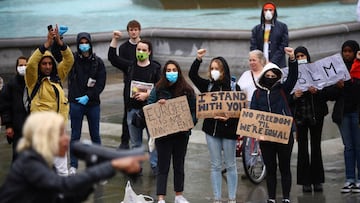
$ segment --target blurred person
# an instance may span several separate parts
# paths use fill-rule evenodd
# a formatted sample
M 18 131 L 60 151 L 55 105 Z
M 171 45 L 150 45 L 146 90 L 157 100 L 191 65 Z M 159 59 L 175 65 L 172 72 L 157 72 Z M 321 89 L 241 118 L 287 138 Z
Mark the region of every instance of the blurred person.
M 47 39 L 45 43 L 35 50 L 29 59 L 25 74 L 25 82 L 29 95 L 35 94 L 31 101 L 30 108 L 30 113 L 41 111 L 53 111 L 61 114 L 67 121 L 69 112 L 69 107 L 68 100 L 62 86 L 72 67 L 74 62 L 73 55 L 70 48 L 61 40 L 58 30 L 58 25 L 53 29 L 49 29 L 47 35 Z M 59 175 L 68 175 L 67 160 L 67 156 L 55 157 L 55 166 Z M 58 64 L 48 49 L 55 41 L 60 47 L 60 52 L 62 55 L 62 61 Z
M 165 203 L 165 199 L 169 170 L 172 157 L 173 160 L 174 182 L 175 199 L 175 203 L 190 203 L 183 197 L 184 185 L 184 179 L 185 175 L 184 170 L 184 165 L 188 142 L 191 132 L 191 128 L 189 131 L 179 132 L 161 137 L 155 139 L 155 143 L 158 154 L 158 163 L 157 186 L 158 203 Z M 168 60 L 165 64 L 159 81 L 153 89 L 150 94 L 148 101 L 149 104 L 158 102 L 160 104 L 165 104 L 166 100 L 185 95 L 187 97 L 194 124 L 196 124 L 196 96 L 192 87 L 187 83 L 178 63 L 172 60 Z
M 293 48 L 286 47 L 284 51 L 289 55 L 289 73 L 285 83 L 280 83 L 282 76 L 282 71 L 275 63 L 269 63 L 265 65 L 261 73 L 257 82 L 258 86 L 252 97 L 250 108 L 256 110 L 284 115 L 288 116 L 292 116 L 291 110 L 288 103 L 288 98 L 297 81 L 298 73 L 298 67 Z M 263 158 L 266 168 L 266 181 L 268 193 L 268 198 L 267 203 L 276 203 L 277 168 L 278 164 L 281 176 L 282 195 L 283 193 L 282 203 L 290 203 L 290 194 L 292 181 L 290 165 L 292 151 L 294 140 L 293 133 L 295 133 L 294 124 L 291 130 L 288 143 L 286 144 L 260 140 L 260 146 Z
M 68 76 L 68 99 L 70 103 L 71 138 L 70 151 L 70 163 L 69 174 L 71 175 L 75 174 L 78 167 L 78 162 L 72 151 L 72 142 L 80 140 L 81 136 L 83 120 L 84 116 L 86 116 L 88 124 L 90 137 L 92 142 L 97 144 L 101 144 L 100 131 L 100 95 L 105 88 L 106 80 L 106 70 L 102 59 L 95 54 L 94 52 L 90 34 L 86 32 L 82 32 L 77 34 L 77 50 L 74 54 L 74 64 Z
M 25 121 L 29 113 L 27 101 L 29 95 L 28 94 L 25 84 L 24 76 L 26 71 L 27 59 L 24 55 L 17 58 L 15 67 L 16 71 L 16 75 L 7 83 L 3 89 L 0 94 L 1 100 L 0 104 L 1 118 L 2 123 L 5 127 L 5 133 L 9 144 L 12 144 L 12 162 L 14 162 L 17 156 L 16 147 L 19 140 L 22 136 L 22 128 Z
M 202 130 L 205 132 L 207 144 L 211 160 L 211 177 L 214 199 L 214 203 L 222 203 L 222 166 L 224 162 L 226 172 L 226 176 L 228 192 L 228 203 L 236 203 L 236 193 L 238 181 L 236 162 L 236 141 L 237 139 L 236 130 L 239 118 L 231 118 L 224 116 L 216 116 L 213 118 L 208 118 L 204 119 Z M 202 62 L 202 59 L 206 52 L 206 49 L 199 49 L 195 60 L 192 65 L 188 74 L 190 79 L 201 93 L 208 92 L 227 91 L 231 91 L 231 76 L 229 67 L 226 61 L 223 57 L 216 57 L 211 60 L 207 73 L 209 78 L 202 78 L 199 74 L 199 69 Z M 238 85 L 235 90 L 239 90 Z
M 129 173 L 134 173 L 140 171 L 140 161 L 144 160 L 147 156 L 137 156 L 114 159 L 110 161 L 105 161 L 87 168 L 82 172 L 70 177 L 59 176 L 53 169 L 54 165 L 54 157 L 59 156 L 65 156 L 69 146 L 69 136 L 66 132 L 66 121 L 64 117 L 52 111 L 33 112 L 25 122 L 23 130 L 23 136 L 20 140 L 17 149 L 19 156 L 12 165 L 6 178 L 3 184 L 0 188 L 0 199 L 2 203 L 23 202 L 45 202 L 49 203 L 56 202 L 81 202 L 85 200 L 92 191 L 93 184 L 97 183 L 102 180 L 115 176 L 115 170 L 123 171 Z M 62 197 L 58 196 L 61 192 Z
M 288 46 L 289 37 L 288 36 L 288 30 L 287 25 L 277 20 L 278 16 L 276 6 L 273 2 L 268 2 L 263 5 L 260 20 L 261 22 L 252 29 L 252 33 L 250 41 L 250 50 L 254 50 L 256 49 L 261 50 L 264 54 L 265 58 L 270 62 L 275 64 L 281 68 L 286 67 L 286 62 L 284 48 Z
M 123 72 L 123 81 L 125 82 L 128 74 L 127 69 L 127 65 L 120 65 L 116 63 L 116 58 L 120 58 L 128 64 L 132 64 L 136 59 L 136 49 L 137 43 L 141 40 L 140 36 L 141 30 L 141 26 L 139 22 L 135 20 L 130 20 L 127 25 L 127 30 L 129 39 L 123 43 L 119 47 L 119 55 L 116 55 L 116 50 L 118 40 L 122 37 L 122 33 L 119 31 L 114 31 L 112 40 L 109 48 L 108 55 L 108 59 L 112 65 L 119 69 Z M 124 104 L 124 111 L 122 123 L 122 128 L 121 143 L 119 146 L 120 149 L 129 149 L 129 141 L 130 139 L 128 127 L 126 119 L 127 119 L 127 108 L 125 100 L 125 92 L 123 92 Z M 115 53 L 112 53 L 113 50 Z M 115 48 L 115 50 L 111 49 Z

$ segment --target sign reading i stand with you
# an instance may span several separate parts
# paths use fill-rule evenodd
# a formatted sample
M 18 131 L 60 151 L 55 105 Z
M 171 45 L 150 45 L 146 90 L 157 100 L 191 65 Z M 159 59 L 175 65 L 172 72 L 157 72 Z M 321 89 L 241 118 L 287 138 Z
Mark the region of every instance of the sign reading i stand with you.
M 340 80 L 344 80 L 345 81 L 350 79 L 350 75 L 346 67 L 340 54 L 339 53 L 334 55 L 324 58 L 313 63 L 301 64 L 299 65 L 299 69 L 298 79 L 296 84 L 291 93 L 297 90 L 307 91 L 310 86 L 312 86 L 320 90 L 328 86 L 335 84 Z M 284 74 L 283 75 L 282 81 L 286 80 L 288 73 L 288 68 L 283 68 L 282 70 Z
M 216 116 L 221 116 L 231 118 L 238 118 L 240 115 L 240 111 L 242 108 L 246 108 L 247 104 L 247 97 L 245 92 L 241 91 L 219 91 L 217 92 L 209 92 L 198 94 L 196 100 L 196 114 L 197 118 L 213 118 Z
M 251 137 L 261 140 L 281 143 L 286 144 L 288 143 L 291 131 L 292 124 L 293 118 L 290 116 L 286 116 L 278 114 L 261 111 L 249 109 L 242 109 L 240 117 L 237 128 L 237 134 L 240 135 Z
M 194 125 L 190 110 L 186 96 L 179 97 L 167 100 L 165 104 L 154 103 L 144 106 L 143 108 L 145 119 L 150 136 L 154 138 L 161 137 L 178 132 L 187 131 L 195 126 Z

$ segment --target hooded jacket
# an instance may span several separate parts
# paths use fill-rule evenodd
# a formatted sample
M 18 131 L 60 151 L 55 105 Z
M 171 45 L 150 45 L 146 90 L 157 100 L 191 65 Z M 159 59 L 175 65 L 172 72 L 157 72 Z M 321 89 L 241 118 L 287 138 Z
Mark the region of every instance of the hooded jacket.
M 85 32 L 77 34 L 77 52 L 74 53 L 74 64 L 72 69 L 69 74 L 68 80 L 69 92 L 68 96 L 69 102 L 78 103 L 77 98 L 86 95 L 90 98 L 86 106 L 100 105 L 100 95 L 105 87 L 106 81 L 106 70 L 104 65 L 103 60 L 94 53 L 92 47 L 93 47 L 90 34 Z M 80 41 L 82 38 L 86 38 L 90 44 L 89 57 L 84 57 L 79 47 Z M 88 82 L 89 78 L 96 80 L 95 85 L 89 87 Z
M 231 91 L 231 77 L 229 67 L 226 61 L 223 57 L 217 57 L 212 60 L 218 59 L 222 62 L 224 69 L 224 78 L 222 81 L 218 80 L 219 81 L 214 81 L 206 79 L 200 77 L 198 72 L 200 65 L 202 61 L 195 59 L 190 69 L 189 73 L 189 77 L 191 80 L 201 93 L 205 92 L 209 92 L 208 88 L 211 87 L 210 92 L 221 91 Z M 230 118 L 226 121 L 222 121 L 215 119 L 209 118 L 204 119 L 202 130 L 207 134 L 218 137 L 229 139 L 237 139 L 236 131 L 237 125 L 239 119 L 235 118 Z M 236 90 L 240 89 L 237 84 Z
M 277 20 L 277 12 L 275 4 L 271 3 L 275 6 L 274 14 L 271 27 L 269 39 L 269 61 L 277 65 L 281 68 L 286 67 L 286 61 L 284 48 L 288 46 L 289 37 L 288 36 L 288 30 L 287 25 Z M 261 9 L 261 22 L 252 29 L 252 35 L 250 41 L 250 51 L 257 49 L 263 51 L 264 41 L 265 22 L 264 9 Z
M 63 59 L 58 65 L 49 50 L 48 52 L 44 46 L 44 44 L 33 53 L 28 62 L 26 71 L 25 76 L 25 83 L 28 89 L 29 94 L 30 96 L 37 82 L 39 82 L 40 86 L 31 102 L 30 112 L 43 111 L 54 111 L 60 113 L 67 121 L 69 110 L 69 106 L 67 98 L 61 85 L 65 80 L 72 67 L 74 60 L 72 53 L 69 47 L 64 44 L 61 48 L 61 52 Z M 52 71 L 49 76 L 44 76 L 40 71 L 40 61 L 45 57 L 50 57 L 52 61 L 53 65 Z
M 298 67 L 297 60 L 291 61 L 289 59 L 289 73 L 286 81 L 281 84 L 280 82 L 282 74 L 281 69 L 276 65 L 272 63 L 268 63 L 263 69 L 261 73 L 257 82 L 258 84 L 258 89 L 254 93 L 251 102 L 250 108 L 252 109 L 279 114 L 281 115 L 292 116 L 290 108 L 288 104 L 288 96 L 294 87 L 296 83 L 298 76 Z M 262 81 L 265 76 L 265 73 L 269 70 L 276 70 L 281 74 L 278 77 L 278 81 L 270 88 L 264 87 Z
M 344 81 L 344 87 L 340 89 L 334 85 L 336 87 L 338 96 L 337 95 L 336 101 L 334 105 L 332 116 L 332 120 L 339 125 L 341 124 L 343 119 L 343 115 L 346 113 L 350 113 L 359 112 L 359 93 L 360 87 L 357 85 L 350 79 L 351 80 Z M 357 51 L 359 51 L 359 45 L 356 41 L 352 40 L 348 40 L 344 42 L 342 46 L 342 51 L 345 47 L 349 47 L 352 49 L 356 56 Z M 345 65 L 350 72 L 354 59 L 353 59 L 349 61 L 344 61 Z

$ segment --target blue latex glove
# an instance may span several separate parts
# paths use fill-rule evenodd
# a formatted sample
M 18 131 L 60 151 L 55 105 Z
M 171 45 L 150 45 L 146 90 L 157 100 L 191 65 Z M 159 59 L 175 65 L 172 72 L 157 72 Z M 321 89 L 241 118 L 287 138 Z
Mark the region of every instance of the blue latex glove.
M 86 95 L 84 95 L 84 96 L 76 98 L 75 98 L 78 102 L 79 103 L 83 105 L 86 105 L 88 103 L 89 99 L 90 98 Z
M 61 36 L 68 31 L 68 27 L 63 25 L 60 25 L 59 28 L 59 32 L 60 36 Z

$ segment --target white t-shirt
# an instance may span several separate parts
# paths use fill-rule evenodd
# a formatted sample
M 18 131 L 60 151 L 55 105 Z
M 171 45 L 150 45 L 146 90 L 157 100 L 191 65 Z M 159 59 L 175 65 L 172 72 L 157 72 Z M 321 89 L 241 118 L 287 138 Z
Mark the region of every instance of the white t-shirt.
M 269 62 L 269 41 L 271 28 L 271 24 L 265 24 L 264 39 L 263 52 L 265 57 Z
M 247 100 L 250 102 L 252 98 L 253 94 L 256 89 L 256 87 L 253 80 L 252 75 L 250 70 L 247 70 L 242 74 L 237 83 L 239 86 L 241 90 L 241 91 L 245 91 L 247 95 Z M 258 78 L 254 76 L 254 77 L 255 82 Z

